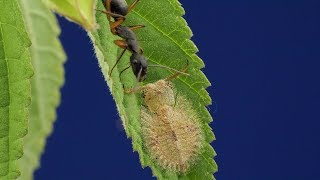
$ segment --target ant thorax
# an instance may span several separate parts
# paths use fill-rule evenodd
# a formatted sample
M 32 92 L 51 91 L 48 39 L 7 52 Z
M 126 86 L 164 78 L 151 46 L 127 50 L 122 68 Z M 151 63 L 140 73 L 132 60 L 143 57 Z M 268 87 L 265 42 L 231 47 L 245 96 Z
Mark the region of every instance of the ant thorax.
M 195 162 L 199 154 L 204 140 L 201 127 L 199 121 L 200 121 L 189 102 L 182 96 L 175 97 L 173 86 L 169 81 L 161 80 L 143 87 L 144 95 L 144 100 L 147 107 L 141 109 L 141 121 L 143 138 L 145 147 L 153 160 L 154 161 L 165 170 L 172 171 L 179 173 L 185 173 L 189 170 L 191 165 Z

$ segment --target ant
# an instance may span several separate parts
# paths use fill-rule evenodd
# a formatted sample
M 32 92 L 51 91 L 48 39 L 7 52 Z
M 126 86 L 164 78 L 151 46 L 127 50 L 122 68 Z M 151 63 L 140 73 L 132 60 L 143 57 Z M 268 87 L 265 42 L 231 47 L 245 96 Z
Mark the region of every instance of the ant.
M 113 70 L 119 62 L 124 54 L 126 50 L 129 50 L 132 54 L 130 58 L 130 66 L 129 66 L 120 72 L 120 75 L 131 66 L 133 71 L 139 82 L 141 82 L 146 78 L 148 67 L 158 67 L 180 72 L 180 74 L 186 74 L 184 73 L 172 68 L 160 65 L 148 65 L 147 60 L 147 59 L 143 54 L 143 50 L 139 47 L 138 42 L 134 33 L 131 29 L 130 27 L 122 26 L 121 25 L 117 27 L 117 31 L 120 37 L 124 39 L 125 40 L 114 40 L 116 41 L 114 43 L 118 46 L 123 49 L 115 64 L 112 68 L 109 74 L 111 76 Z
M 122 26 L 121 25 L 116 28 L 118 36 L 119 36 L 125 40 L 115 40 L 114 43 L 118 46 L 123 49 L 123 50 L 117 60 L 115 65 L 112 68 L 109 74 L 111 76 L 113 70 L 116 66 L 124 54 L 126 50 L 129 50 L 132 54 L 130 58 L 130 66 L 121 71 L 120 74 L 126 70 L 131 66 L 133 70 L 133 72 L 137 78 L 139 82 L 143 81 L 146 77 L 148 65 L 146 57 L 143 56 L 143 50 L 139 47 L 137 39 L 133 31 L 130 27 Z
M 125 16 L 131 12 L 140 0 L 135 0 L 128 8 L 128 6 L 125 0 L 102 0 L 103 3 L 107 11 L 97 10 L 106 14 L 109 22 L 110 24 L 110 28 L 111 32 L 115 35 L 119 35 L 117 31 L 117 27 L 118 27 L 124 22 L 126 18 Z M 144 25 L 138 25 L 134 26 L 130 26 L 131 30 L 133 30 L 145 27 Z M 115 18 L 114 19 L 114 22 L 111 21 L 111 17 Z
M 123 49 L 123 50 L 117 60 L 115 65 L 112 68 L 109 74 L 111 76 L 113 70 L 119 62 L 126 50 L 129 50 L 132 54 L 130 58 L 130 66 L 126 68 L 120 72 L 120 75 L 131 66 L 133 71 L 139 82 L 141 82 L 146 78 L 147 72 L 148 67 L 157 67 L 166 69 L 171 70 L 177 72 L 176 77 L 178 73 L 179 74 L 187 74 L 182 71 L 179 71 L 175 69 L 166 66 L 158 65 L 148 65 L 147 60 L 147 59 L 143 54 L 143 50 L 139 47 L 138 42 L 134 33 L 131 29 L 130 27 L 122 26 L 121 25 L 117 27 L 117 31 L 120 37 L 121 37 L 125 40 L 115 40 L 115 44 L 121 48 Z M 189 62 L 188 60 L 187 65 Z
M 97 10 L 106 14 L 110 25 L 110 29 L 113 34 L 123 38 L 123 40 L 115 40 L 114 43 L 118 46 L 123 49 L 115 64 L 112 68 L 109 74 L 111 76 L 113 70 L 119 62 L 122 57 L 128 49 L 132 54 L 130 58 L 130 66 L 121 71 L 120 75 L 131 66 L 133 70 L 133 72 L 137 78 L 139 82 L 143 81 L 146 77 L 148 67 L 147 58 L 143 56 L 143 50 L 139 46 L 138 41 L 135 35 L 134 30 L 139 29 L 145 27 L 144 25 L 128 26 L 123 26 L 121 25 L 124 21 L 127 14 L 135 7 L 139 0 L 135 0 L 128 8 L 128 6 L 125 0 L 102 0 L 107 11 Z M 167 67 L 159 65 L 149 65 L 149 67 L 157 67 L 166 68 L 171 70 L 178 71 L 177 70 Z M 110 21 L 112 16 L 114 18 L 115 22 Z
M 126 16 L 135 6 L 140 0 L 135 0 L 128 8 L 128 6 L 125 0 L 102 0 L 103 3 L 107 11 L 103 11 L 99 10 L 98 11 L 105 13 L 109 22 L 110 26 L 110 30 L 114 35 L 118 35 L 125 40 L 115 40 L 114 43 L 118 46 L 123 49 L 115 64 L 112 68 L 109 74 L 111 76 L 113 70 L 120 60 L 124 54 L 126 50 L 129 50 L 132 54 L 130 58 L 130 66 L 124 69 L 120 74 L 126 70 L 131 66 L 135 75 L 140 83 L 142 81 L 146 78 L 148 64 L 147 63 L 147 59 L 142 55 L 143 53 L 142 49 L 139 47 L 137 39 L 133 31 L 137 29 L 145 27 L 144 25 L 130 26 L 126 27 L 121 25 L 124 21 Z M 115 21 L 113 23 L 110 18 L 113 17 Z

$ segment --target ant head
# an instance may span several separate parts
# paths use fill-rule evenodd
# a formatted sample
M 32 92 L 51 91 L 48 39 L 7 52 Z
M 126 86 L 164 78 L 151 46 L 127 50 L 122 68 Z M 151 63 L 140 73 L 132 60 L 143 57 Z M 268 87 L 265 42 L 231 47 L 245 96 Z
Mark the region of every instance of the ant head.
M 147 59 L 143 56 L 137 53 L 133 53 L 131 57 L 130 58 L 130 63 L 132 67 L 133 71 L 139 82 L 143 81 L 146 77 L 148 65 L 147 63 Z

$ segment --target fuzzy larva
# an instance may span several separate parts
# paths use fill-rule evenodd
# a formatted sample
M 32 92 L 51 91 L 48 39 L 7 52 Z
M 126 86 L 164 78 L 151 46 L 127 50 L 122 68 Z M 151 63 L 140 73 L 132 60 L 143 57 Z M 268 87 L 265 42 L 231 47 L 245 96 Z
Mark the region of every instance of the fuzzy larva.
M 160 80 L 154 83 L 148 84 L 139 88 L 143 93 L 144 100 L 146 107 L 141 109 L 141 123 L 144 146 L 152 158 L 158 165 L 167 170 L 179 173 L 185 173 L 189 170 L 191 165 L 195 162 L 200 152 L 203 141 L 203 136 L 201 127 L 197 115 L 192 108 L 190 103 L 181 95 L 175 97 L 173 85 L 168 81 L 164 80 Z

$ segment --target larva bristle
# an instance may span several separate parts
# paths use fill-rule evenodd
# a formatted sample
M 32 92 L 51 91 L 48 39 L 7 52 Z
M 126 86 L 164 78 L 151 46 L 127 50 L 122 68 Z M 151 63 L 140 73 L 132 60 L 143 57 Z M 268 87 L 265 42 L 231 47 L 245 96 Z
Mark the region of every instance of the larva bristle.
M 144 143 L 145 147 L 154 161 L 164 169 L 180 173 L 186 173 L 200 152 L 201 147 L 203 140 L 202 130 L 199 124 L 199 120 L 196 115 L 192 110 L 190 105 L 181 95 L 176 101 L 174 98 L 174 93 L 172 85 L 164 80 L 161 80 L 155 83 L 146 85 L 144 89 L 144 98 L 147 108 L 142 108 L 141 113 L 141 120 Z
M 154 83 L 147 84 L 144 89 L 144 100 L 148 107 L 149 111 L 153 112 L 153 113 L 157 112 L 159 108 L 165 105 L 167 105 L 171 106 L 175 104 L 174 93 L 170 83 L 164 80 L 160 80 Z

